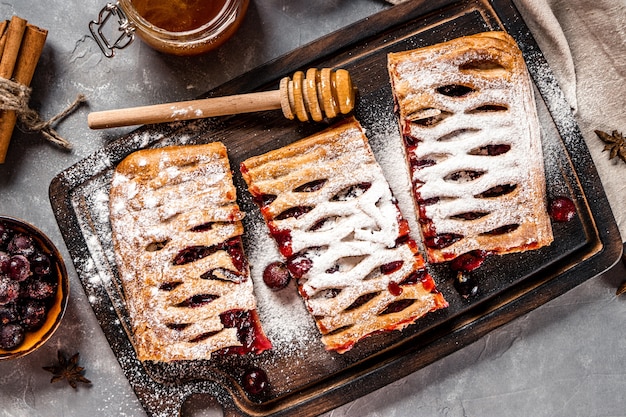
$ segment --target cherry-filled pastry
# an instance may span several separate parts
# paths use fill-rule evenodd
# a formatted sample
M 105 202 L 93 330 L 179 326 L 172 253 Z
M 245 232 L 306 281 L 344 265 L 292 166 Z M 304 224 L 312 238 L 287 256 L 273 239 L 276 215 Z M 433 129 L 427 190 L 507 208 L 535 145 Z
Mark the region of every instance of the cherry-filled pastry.
M 271 347 L 260 326 L 249 267 L 241 242 L 243 213 L 239 209 L 226 150 L 223 144 L 217 142 L 204 145 L 178 146 L 137 151 L 123 160 L 115 169 L 110 192 L 110 216 L 116 261 L 133 330 L 134 344 L 139 360 L 164 361 L 209 359 L 212 354 L 234 354 L 259 353 Z
M 292 275 L 296 278 L 298 288 L 322 335 L 321 339 L 326 349 L 342 353 L 349 351 L 358 340 L 378 332 L 402 329 L 427 313 L 448 306 L 442 295 L 438 292 L 414 241 L 410 238 L 408 222 L 403 218 L 381 169 L 374 157 L 360 124 L 352 117 L 319 133 L 268 153 L 250 158 L 241 164 L 241 172 Z
M 553 237 L 546 202 L 545 179 L 539 126 L 532 84 L 521 53 L 514 40 L 505 32 L 488 32 L 459 38 L 444 43 L 408 51 L 388 54 L 388 66 L 401 132 L 404 142 L 423 241 L 429 262 L 443 262 L 472 251 L 502 254 L 539 248 L 551 244 Z

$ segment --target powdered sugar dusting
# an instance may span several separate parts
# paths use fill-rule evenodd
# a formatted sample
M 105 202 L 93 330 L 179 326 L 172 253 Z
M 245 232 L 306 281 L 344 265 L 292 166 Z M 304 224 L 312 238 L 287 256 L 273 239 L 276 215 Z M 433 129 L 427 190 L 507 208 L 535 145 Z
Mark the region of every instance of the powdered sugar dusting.
M 427 251 L 430 262 L 439 262 L 472 250 L 492 250 L 505 253 L 532 245 L 542 246 L 552 242 L 552 234 L 545 206 L 545 180 L 539 127 L 531 83 L 520 52 L 511 38 L 498 31 L 457 39 L 441 45 L 390 55 L 389 64 L 394 94 L 398 102 L 401 128 L 406 141 L 416 198 L 422 200 L 420 213 L 425 238 L 435 229 L 438 236 L 459 236 L 441 248 L 434 244 Z M 514 225 L 514 229 L 506 233 L 497 232 L 497 238 L 491 238 L 492 232 Z M 498 153 L 491 153 L 488 147 L 500 147 Z

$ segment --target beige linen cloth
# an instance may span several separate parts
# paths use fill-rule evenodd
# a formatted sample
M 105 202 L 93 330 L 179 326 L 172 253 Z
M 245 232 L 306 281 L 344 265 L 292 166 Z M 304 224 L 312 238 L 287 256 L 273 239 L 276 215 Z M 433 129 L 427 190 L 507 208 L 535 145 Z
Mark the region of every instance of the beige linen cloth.
M 609 154 L 604 150 L 604 144 L 593 131 L 600 130 L 609 133 L 616 130 L 626 135 L 626 0 L 513 0 L 544 54 L 574 112 L 602 182 L 622 237 L 622 241 L 626 241 L 626 163 L 616 158 L 609 160 Z M 388 0 L 396 4 L 408 0 Z

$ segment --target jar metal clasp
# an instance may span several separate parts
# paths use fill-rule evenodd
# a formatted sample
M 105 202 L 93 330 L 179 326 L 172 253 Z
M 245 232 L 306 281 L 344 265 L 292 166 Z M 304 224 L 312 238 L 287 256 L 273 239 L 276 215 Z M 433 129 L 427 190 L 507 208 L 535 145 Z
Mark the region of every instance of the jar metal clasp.
M 94 20 L 89 23 L 89 28 L 96 42 L 103 53 L 106 57 L 110 58 L 115 55 L 115 49 L 123 49 L 129 45 L 134 39 L 135 31 L 134 25 L 130 22 L 121 8 L 116 4 L 108 3 L 101 10 L 96 21 Z M 106 23 L 112 16 L 117 18 L 118 32 L 121 32 L 119 36 L 112 41 L 105 35 L 104 31 Z

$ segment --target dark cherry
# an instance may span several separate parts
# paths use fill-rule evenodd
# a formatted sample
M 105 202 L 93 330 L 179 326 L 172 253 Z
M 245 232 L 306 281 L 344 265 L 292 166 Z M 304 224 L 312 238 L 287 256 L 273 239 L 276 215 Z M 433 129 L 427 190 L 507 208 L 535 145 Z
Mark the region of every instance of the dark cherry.
M 3 305 L 12 302 L 18 298 L 20 291 L 20 283 L 6 276 L 0 276 L 0 305 Z
M 32 238 L 26 234 L 18 233 L 11 240 L 8 244 L 7 249 L 10 254 L 15 255 L 19 254 L 27 257 L 33 255 L 35 251 L 35 247 Z
M 450 266 L 453 271 L 470 272 L 480 267 L 488 255 L 488 252 L 483 250 L 474 250 L 459 256 L 450 262 Z
M 32 257 L 30 261 L 31 269 L 32 272 L 38 275 L 46 275 L 50 274 L 51 270 L 51 264 L 50 260 L 48 256 L 40 252 L 36 252 Z
M 14 323 L 10 323 L 5 325 L 0 325 L 0 348 L 7 350 L 11 350 L 16 348 L 22 344 L 24 340 L 25 336 L 25 332 L 23 328 L 18 324 Z
M 260 368 L 256 367 L 252 367 L 245 371 L 242 377 L 242 383 L 243 387 L 249 394 L 254 395 L 259 395 L 268 388 L 269 384 L 268 378 L 266 372 Z
M 27 281 L 23 284 L 22 292 L 26 297 L 34 299 L 43 300 L 52 297 L 56 292 L 57 288 L 57 284 L 46 281 L 38 278 L 34 278 Z
M 46 317 L 47 312 L 45 304 L 43 302 L 36 300 L 26 300 L 21 306 L 21 322 L 24 328 L 29 331 L 36 330 L 40 328 L 44 324 Z
M 9 269 L 10 261 L 11 256 L 7 253 L 3 251 L 0 251 L 0 274 L 7 274 L 9 273 Z
M 474 296 L 478 293 L 478 283 L 476 279 L 470 275 L 459 272 L 455 280 L 454 285 L 456 289 L 463 298 L 467 299 Z
M 0 306 L 0 325 L 4 325 L 10 323 L 17 322 L 19 319 L 19 315 L 15 303 L 8 303 L 8 304 Z
M 9 263 L 9 269 L 8 276 L 12 279 L 19 282 L 26 280 L 31 274 L 31 265 L 26 256 L 19 254 L 11 256 Z
M 549 206 L 549 213 L 552 219 L 558 222 L 567 222 L 573 219 L 576 214 L 576 208 L 572 200 L 567 197 L 560 196 L 551 200 Z
M 268 264 L 263 273 L 263 281 L 270 289 L 275 290 L 279 290 L 285 288 L 289 283 L 291 279 L 291 275 L 285 263 L 278 261 Z

